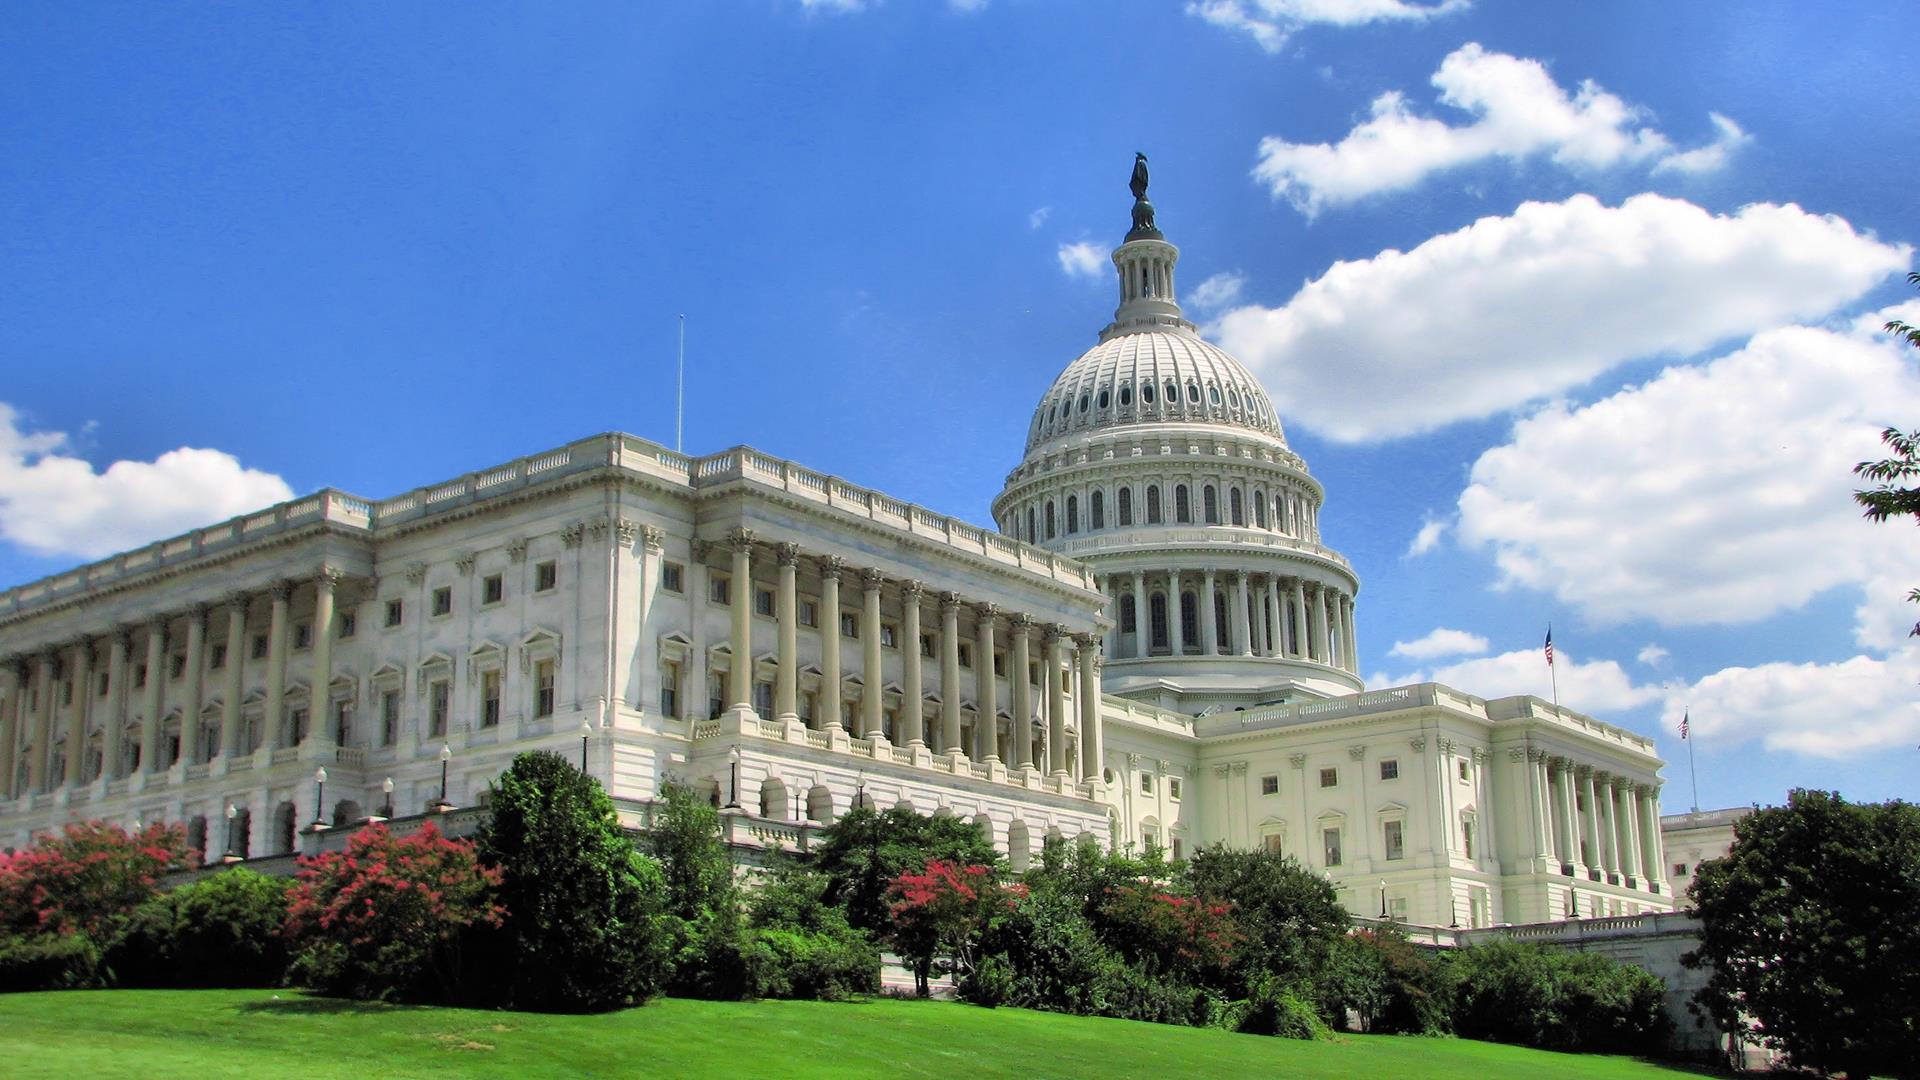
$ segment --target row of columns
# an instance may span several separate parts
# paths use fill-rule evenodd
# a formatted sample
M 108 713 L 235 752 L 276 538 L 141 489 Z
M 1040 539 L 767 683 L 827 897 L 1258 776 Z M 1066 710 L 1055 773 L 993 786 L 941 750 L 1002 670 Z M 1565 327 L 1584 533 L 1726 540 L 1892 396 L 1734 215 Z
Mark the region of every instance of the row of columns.
M 169 675 L 169 636 L 173 622 L 184 615 L 183 668 L 179 686 L 180 760 L 191 763 L 203 756 L 232 757 L 252 750 L 240 747 L 243 666 L 248 656 L 247 617 L 254 594 L 236 590 L 224 600 L 225 663 L 221 672 L 221 735 L 218 749 L 200 747 L 200 722 L 209 670 L 207 636 L 214 607 L 200 603 L 180 614 L 152 616 L 142 627 L 119 627 L 108 634 L 104 714 L 94 707 L 93 666 L 99 656 L 92 636 L 0 666 L 5 699 L 0 705 L 0 790 L 9 798 L 83 784 L 88 745 L 95 730 L 102 731 L 101 775 L 109 779 L 164 770 L 159 748 Z M 325 567 L 310 580 L 314 591 L 307 742 L 327 738 L 326 705 L 331 678 L 336 588 L 343 575 Z M 282 580 L 265 590 L 270 599 L 265 682 L 265 749 L 289 745 L 285 734 L 289 610 L 295 583 Z M 145 679 L 134 708 L 136 635 L 143 636 Z M 66 757 L 59 775 L 51 775 L 56 732 L 65 731 Z M 122 761 L 122 748 L 137 730 L 138 763 Z M 26 754 L 27 775 L 21 787 L 17 754 Z
M 1659 836 L 1658 786 L 1639 782 L 1536 749 L 1525 752 L 1529 768 L 1529 793 L 1536 851 L 1554 860 L 1562 873 L 1576 876 L 1597 874 L 1608 883 L 1650 887 L 1663 881 L 1663 857 Z
M 1198 577 L 1197 612 L 1199 655 L 1240 655 L 1315 661 L 1358 674 L 1357 643 L 1353 622 L 1353 596 L 1305 578 L 1210 569 L 1194 571 L 1175 568 L 1152 573 L 1165 586 L 1168 650 L 1174 656 L 1189 655 L 1181 613 L 1182 595 Z M 1117 613 L 1121 588 L 1131 588 L 1135 613 L 1134 659 L 1152 656 L 1153 639 L 1148 570 L 1106 575 L 1101 587 Z M 1227 585 L 1228 641 L 1219 640 L 1214 599 Z M 1107 648 L 1108 655 L 1118 657 L 1121 620 L 1116 619 Z
M 852 734 L 863 739 L 883 731 L 885 673 L 882 646 L 882 598 L 891 583 L 900 600 L 901 708 L 896 741 L 981 759 L 998 757 L 998 692 L 994 664 L 1001 610 L 989 603 L 969 603 L 953 592 L 938 593 L 937 656 L 940 692 L 938 727 L 932 739 L 924 728 L 925 675 L 920 647 L 925 586 L 916 580 L 890 581 L 880 570 L 868 568 L 857 573 L 863 688 Z M 1007 680 L 1011 695 L 1010 768 L 1043 768 L 1052 774 L 1098 776 L 1103 753 L 1099 712 L 1100 658 L 1092 634 L 1069 634 L 1063 626 L 1038 626 L 1028 614 L 1016 613 L 1004 617 L 1010 634 Z M 754 602 L 753 569 L 762 546 L 749 529 L 734 529 L 729 535 L 732 577 L 728 706 L 754 712 L 752 619 Z M 775 596 L 776 644 L 773 720 L 798 720 L 799 642 L 797 574 L 803 556 L 798 544 L 783 542 L 771 546 L 778 573 Z M 842 725 L 841 586 L 850 569 L 837 555 L 812 556 L 822 583 L 817 619 L 822 694 L 813 721 L 816 728 Z M 962 608 L 972 608 L 976 723 L 972 747 L 962 746 L 960 653 Z M 1066 679 L 1076 677 L 1069 665 L 1069 650 L 1078 657 L 1079 760 L 1069 760 L 1066 751 Z M 1044 670 L 1042 708 L 1037 710 L 1028 673 L 1037 643 Z M 1045 763 L 1030 760 L 1036 711 L 1046 724 Z

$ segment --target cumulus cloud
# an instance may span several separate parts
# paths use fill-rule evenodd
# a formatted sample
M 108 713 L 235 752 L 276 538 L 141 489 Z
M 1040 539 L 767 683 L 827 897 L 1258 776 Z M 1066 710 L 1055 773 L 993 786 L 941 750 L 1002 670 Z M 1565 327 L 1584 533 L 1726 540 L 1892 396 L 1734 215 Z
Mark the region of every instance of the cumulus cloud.
M 1717 137 L 1713 143 L 1692 150 L 1671 154 L 1661 159 L 1654 167 L 1655 172 L 1676 172 L 1690 174 L 1713 172 L 1723 167 L 1733 151 L 1753 140 L 1735 121 L 1716 112 L 1709 115 L 1717 131 Z
M 17 412 L 0 402 L 0 538 L 40 554 L 99 557 L 292 498 L 291 488 L 276 475 L 243 467 L 234 456 L 217 450 L 183 447 L 163 453 L 152 462 L 117 460 L 98 472 L 90 462 L 73 455 L 71 439 L 64 433 L 23 431 Z
M 1186 306 L 1197 312 L 1210 312 L 1238 302 L 1245 283 L 1245 276 L 1238 272 L 1219 272 L 1205 279 L 1188 294 Z
M 1097 278 L 1103 276 L 1107 269 L 1107 253 L 1095 243 L 1084 242 L 1062 243 L 1057 248 L 1057 258 L 1062 271 L 1070 277 L 1087 278 Z
M 1030 230 L 1037 230 L 1042 227 L 1051 215 L 1052 210 L 1051 206 L 1043 206 L 1032 211 L 1029 215 L 1028 221 Z
M 1671 693 L 1662 714 L 1667 731 L 1675 730 L 1684 712 L 1689 715 L 1694 737 L 1721 747 L 1757 740 L 1767 749 L 1837 759 L 1897 747 L 1904 751 L 1920 740 L 1920 696 L 1914 692 L 1920 681 L 1920 646 L 1908 645 L 1881 659 L 1863 655 L 1834 663 L 1775 663 L 1723 669 Z
M 1662 667 L 1671 654 L 1669 650 L 1664 647 L 1654 643 L 1649 643 L 1641 648 L 1635 657 L 1638 663 L 1650 667 Z
M 1762 332 L 1737 351 L 1702 366 L 1668 368 L 1649 381 L 1583 407 L 1554 404 L 1515 424 L 1510 440 L 1481 454 L 1458 501 L 1460 541 L 1491 552 L 1505 584 L 1539 588 L 1603 624 L 1641 618 L 1672 626 L 1750 622 L 1797 607 L 1829 588 L 1858 585 L 1867 591 L 1855 637 L 1862 645 L 1890 649 L 1913 619 L 1900 600 L 1920 575 L 1911 529 L 1865 521 L 1850 496 L 1852 465 L 1877 453 L 1879 429 L 1890 420 L 1920 415 L 1920 380 L 1897 344 L 1864 328 L 1886 313 L 1878 313 L 1845 330 L 1790 326 Z
M 1421 556 L 1436 548 L 1449 527 L 1449 522 L 1444 519 L 1428 516 L 1409 545 L 1404 557 L 1411 558 Z
M 1637 707 L 1663 698 L 1662 687 L 1635 683 L 1617 662 L 1610 660 L 1581 662 L 1557 645 L 1555 672 L 1550 672 L 1540 649 L 1528 648 L 1494 656 L 1472 658 L 1411 673 L 1368 680 L 1371 686 L 1391 686 L 1430 681 L 1442 683 L 1486 699 L 1527 694 L 1550 700 L 1557 671 L 1559 702 L 1568 709 L 1597 716 Z
M 1406 657 L 1416 661 L 1433 659 L 1444 656 L 1471 655 L 1483 653 L 1489 648 L 1487 638 L 1465 631 L 1441 627 L 1436 628 L 1424 636 L 1415 640 L 1395 642 L 1389 651 L 1389 655 Z
M 1227 311 L 1207 329 L 1262 377 L 1282 413 L 1336 441 L 1358 443 L 1421 433 L 1558 395 L 1628 361 L 1655 355 L 1684 355 L 1782 323 L 1824 316 L 1908 265 L 1912 249 L 1859 233 L 1839 217 L 1811 214 L 1794 205 L 1754 204 L 1721 216 L 1682 200 L 1644 193 L 1611 208 L 1584 193 L 1556 203 L 1535 202 L 1425 241 L 1411 251 L 1386 250 L 1370 259 L 1338 262 L 1280 307 L 1247 306 Z
M 1254 176 L 1310 217 L 1325 207 L 1349 203 L 1372 195 L 1411 188 L 1436 173 L 1495 158 L 1516 162 L 1541 155 L 1568 169 L 1595 170 L 1642 162 L 1693 173 L 1719 166 L 1746 135 L 1731 120 L 1715 116 L 1721 139 L 1699 151 L 1676 151 L 1663 133 L 1641 124 L 1644 112 L 1588 79 L 1571 92 L 1561 87 L 1539 61 L 1486 50 L 1471 42 L 1446 57 L 1431 79 L 1441 104 L 1469 115 L 1471 121 L 1457 125 L 1417 113 L 1400 90 L 1381 94 L 1371 103 L 1370 114 L 1336 143 L 1304 144 L 1270 136 L 1261 141 Z
M 1219 27 L 1246 34 L 1265 51 L 1277 54 L 1293 31 L 1310 24 L 1353 26 L 1382 21 L 1423 21 L 1468 9 L 1469 0 L 1439 0 L 1427 4 L 1416 0 L 1194 0 L 1187 5 L 1186 12 Z

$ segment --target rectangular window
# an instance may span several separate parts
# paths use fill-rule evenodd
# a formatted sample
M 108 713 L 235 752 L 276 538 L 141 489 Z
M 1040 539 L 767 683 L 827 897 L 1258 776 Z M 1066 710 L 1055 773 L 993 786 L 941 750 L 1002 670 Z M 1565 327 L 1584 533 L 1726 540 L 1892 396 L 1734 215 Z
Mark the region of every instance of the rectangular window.
M 842 636 L 852 638 L 859 638 L 858 616 L 853 612 L 841 612 L 840 617 L 840 632 Z
M 760 616 L 773 617 L 776 611 L 775 596 L 773 589 L 756 587 L 755 592 L 755 614 Z
M 1687 876 L 1688 870 L 1688 864 L 1684 863 L 1677 863 L 1673 865 L 1673 877 L 1678 878 Z
M 818 607 L 815 601 L 801 598 L 798 603 L 797 621 L 799 625 L 815 628 L 818 624 Z
M 935 658 L 934 641 L 933 634 L 922 634 L 920 638 L 920 647 L 921 655 L 925 658 Z
M 1181 838 L 1175 837 L 1172 841 L 1172 859 L 1177 860 L 1183 858 L 1183 842 Z
M 1325 828 L 1323 832 L 1323 861 L 1325 867 L 1336 867 L 1342 865 L 1341 837 L 1339 828 Z
M 1389 758 L 1379 761 L 1379 775 L 1381 780 L 1394 780 L 1398 778 L 1399 774 L 1397 759 Z
M 485 727 L 497 726 L 500 721 L 501 674 L 497 671 L 488 671 L 483 673 L 481 682 L 482 700 L 481 725 Z
M 1338 773 L 1337 768 L 1329 767 L 1319 770 L 1319 787 L 1324 788 L 1332 788 L 1338 785 Z
M 730 605 L 730 579 L 724 576 L 714 575 L 709 578 L 708 587 L 709 602 L 715 604 Z
M 312 642 L 312 626 L 308 623 L 302 622 L 295 625 L 294 630 L 294 649 L 299 650 L 310 648 Z
M 726 705 L 723 695 L 725 685 L 722 676 L 718 674 L 711 674 L 708 680 L 709 712 L 709 719 L 716 719 L 724 712 Z
M 62 700 L 62 705 L 71 705 L 74 694 L 74 684 L 72 680 L 68 680 L 62 684 L 61 688 Z
M 535 667 L 535 675 L 536 699 L 534 705 L 534 716 L 543 718 L 553 716 L 555 709 L 556 675 L 555 661 L 549 660 L 540 660 Z
M 1153 776 L 1149 773 L 1142 773 L 1140 776 L 1140 789 L 1143 794 L 1152 794 L 1154 789 L 1153 782 Z
M 1470 777 L 1469 760 L 1462 758 L 1457 763 L 1457 768 L 1459 780 L 1463 782 L 1470 782 Z
M 339 616 L 339 637 L 343 639 L 354 637 L 357 632 L 357 618 L 355 613 L 349 612 Z
M 381 729 L 383 746 L 391 746 L 396 743 L 398 734 L 401 693 L 398 689 L 388 689 L 381 693 Z
M 97 677 L 97 695 L 102 697 L 107 696 L 109 688 L 110 678 L 108 674 L 104 672 Z M 223 650 L 225 646 L 215 646 L 216 650 Z M 216 667 L 221 666 L 216 663 Z M 220 653 L 221 657 L 225 654 Z
M 547 561 L 536 564 L 535 572 L 535 592 L 545 592 L 554 590 L 557 585 L 557 563 L 553 561 Z
M 972 669 L 972 650 L 969 643 L 963 642 L 958 646 L 959 662 L 959 667 L 968 669 Z
M 445 737 L 447 733 L 450 708 L 450 683 L 445 680 L 437 680 L 430 685 L 429 696 L 429 736 L 435 738 Z
M 431 612 L 434 617 L 448 616 L 451 612 L 452 590 L 450 586 L 434 589 L 431 598 Z
M 182 654 L 176 654 L 170 657 L 170 678 L 176 680 L 181 678 L 185 672 L 186 664 L 186 657 Z
M 1408 900 L 1403 897 L 1394 897 L 1389 900 L 1389 911 L 1392 921 L 1403 922 L 1407 921 L 1408 907 Z
M 1277 856 L 1284 854 L 1284 838 L 1279 834 L 1268 834 L 1263 839 L 1264 848 L 1267 853 Z
M 482 604 L 494 604 L 499 603 L 503 600 L 504 592 L 504 582 L 502 574 L 487 575 L 482 582 L 483 597 Z
M 678 718 L 677 690 L 673 680 L 669 678 L 663 682 L 660 693 L 659 707 L 662 717 Z
M 136 665 L 135 672 L 135 676 L 133 684 L 135 688 L 143 688 L 146 684 L 148 674 L 148 670 L 145 664 Z
M 288 718 L 290 730 L 289 737 L 290 744 L 297 745 L 305 740 L 308 726 L 309 715 L 307 710 L 303 708 L 298 708 L 291 711 Z
M 1404 856 L 1404 833 L 1403 822 L 1396 820 L 1391 820 L 1384 823 L 1383 832 L 1385 855 L 1386 860 L 1401 860 Z
M 774 687 L 771 682 L 761 681 L 755 683 L 753 690 L 755 712 L 764 718 L 773 716 L 773 707 Z
M 1182 783 L 1179 778 L 1169 778 L 1168 791 L 1170 799 L 1177 801 L 1181 798 Z
M 257 634 L 252 638 L 251 655 L 252 659 L 257 660 L 265 659 L 269 651 L 269 639 L 267 634 Z
M 684 592 L 683 576 L 685 571 L 682 565 L 677 563 L 667 562 L 662 565 L 661 588 L 669 592 L 680 593 Z
M 396 598 L 387 601 L 385 605 L 385 627 L 392 628 L 401 626 L 403 621 L 404 604 L 402 599 Z
M 1006 652 L 996 651 L 994 657 L 994 673 L 996 677 L 1005 677 L 1006 656 Z
M 1260 791 L 1263 796 L 1273 796 L 1279 794 L 1280 786 L 1279 777 L 1275 775 L 1268 775 L 1260 777 Z
M 880 629 L 881 637 L 881 643 L 884 648 L 897 648 L 897 627 L 883 622 Z
M 1474 859 L 1474 821 L 1470 817 L 1462 820 L 1463 854 L 1469 859 Z

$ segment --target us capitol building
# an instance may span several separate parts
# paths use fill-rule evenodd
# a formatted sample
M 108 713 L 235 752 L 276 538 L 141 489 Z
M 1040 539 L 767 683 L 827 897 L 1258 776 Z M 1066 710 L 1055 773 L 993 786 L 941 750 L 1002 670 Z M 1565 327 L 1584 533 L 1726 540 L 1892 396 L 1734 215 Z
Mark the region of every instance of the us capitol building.
M 1176 301 L 1177 249 L 1156 228 L 1143 158 L 1135 164 L 1133 228 L 1112 255 L 1121 293 L 1114 319 L 1039 399 L 1024 451 L 982 528 L 744 447 L 693 458 L 627 434 L 603 434 L 379 501 L 325 490 L 0 593 L 0 843 L 19 845 L 72 819 L 183 823 L 210 860 L 293 851 L 316 820 L 337 824 L 479 802 L 516 753 L 540 747 L 579 757 L 637 823 L 668 778 L 702 785 L 727 806 L 738 842 L 790 848 L 857 802 L 971 819 L 1022 869 L 1051 838 L 1166 849 L 1176 858 L 1210 842 L 1282 851 L 1327 874 L 1355 913 L 1461 927 L 1672 910 L 1658 824 L 1659 760 L 1651 739 L 1529 696 L 1490 699 L 1435 683 L 1366 690 L 1355 650 L 1357 575 L 1318 529 L 1324 490 L 1288 443 L 1269 397 L 1241 363 L 1200 337 Z

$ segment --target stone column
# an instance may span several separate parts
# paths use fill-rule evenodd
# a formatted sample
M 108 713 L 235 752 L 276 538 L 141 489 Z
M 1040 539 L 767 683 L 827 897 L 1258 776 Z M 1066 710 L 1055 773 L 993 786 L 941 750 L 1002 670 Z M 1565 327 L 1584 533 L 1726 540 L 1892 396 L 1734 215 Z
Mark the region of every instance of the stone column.
M 857 734 L 861 737 L 870 737 L 882 733 L 884 716 L 883 704 L 885 687 L 881 635 L 881 591 L 884 580 L 882 573 L 876 569 L 862 570 L 863 601 L 861 627 L 863 650 L 863 683 L 861 721 Z
M 1308 621 L 1303 580 L 1297 577 L 1292 579 L 1292 600 L 1294 615 L 1292 657 L 1296 659 L 1308 659 L 1308 652 L 1311 633 Z
M 68 751 L 65 774 L 66 783 L 71 787 L 80 787 L 84 773 L 84 757 L 87 740 L 87 706 L 91 696 L 88 684 L 91 679 L 92 646 L 89 640 L 83 639 L 74 645 L 71 675 L 73 697 L 68 714 Z
M 976 606 L 977 641 L 975 662 L 977 713 L 975 758 L 999 760 L 997 713 L 998 707 L 994 667 L 996 606 L 984 603 Z
M 752 531 L 737 527 L 728 534 L 732 551 L 731 572 L 731 618 L 729 692 L 729 708 L 753 712 L 752 678 L 754 662 L 752 650 L 751 621 L 755 600 L 751 568 L 751 556 L 754 542 Z
M 1218 655 L 1221 651 L 1218 646 L 1215 593 L 1216 585 L 1216 574 L 1214 569 L 1210 567 L 1203 570 L 1203 591 L 1200 605 L 1202 654 L 1208 656 Z
M 1327 589 L 1324 594 L 1329 626 L 1329 660 L 1332 665 L 1343 670 L 1349 666 L 1345 655 L 1344 630 L 1341 621 L 1342 612 L 1341 595 L 1337 590 Z
M 1325 598 L 1325 587 L 1316 583 L 1311 586 L 1309 612 L 1311 623 L 1311 639 L 1312 659 L 1324 664 L 1331 664 L 1331 659 L 1328 650 L 1328 636 L 1327 613 Z
M 0 800 L 14 797 L 13 789 L 15 774 L 14 759 L 18 738 L 18 729 L 24 678 L 19 668 L 10 660 L 0 666 Z
M 286 744 L 285 685 L 287 624 L 292 585 L 284 581 L 275 583 L 270 587 L 271 605 L 266 678 L 264 722 L 266 729 L 263 747 L 278 749 Z
M 1032 767 L 1032 712 L 1030 670 L 1030 638 L 1032 623 L 1030 617 L 1024 614 L 1016 614 L 1011 618 L 1012 642 L 1008 675 L 1013 716 L 1010 763 L 1015 770 Z
M 167 767 L 160 762 L 160 725 L 164 683 L 166 672 L 164 668 L 167 621 L 164 616 L 157 616 L 149 621 L 146 654 L 146 679 L 142 701 L 141 747 L 139 772 L 150 775 Z
M 901 718 L 899 738 L 909 746 L 924 746 L 924 692 L 922 672 L 920 609 L 923 587 L 919 581 L 911 580 L 902 583 L 902 652 L 903 684 Z
M 229 594 L 227 601 L 228 612 L 226 658 L 222 691 L 222 755 L 230 759 L 241 752 L 241 740 L 244 724 L 242 713 L 243 669 L 247 654 L 246 615 L 249 597 L 245 592 L 237 591 Z
M 50 651 L 40 654 L 34 684 L 38 695 L 37 708 L 33 723 L 31 755 L 29 759 L 29 791 L 34 794 L 46 790 L 48 768 L 50 761 L 51 736 L 56 695 L 54 685 L 55 657 Z
M 331 650 L 334 628 L 336 588 L 342 576 L 339 570 L 323 566 L 314 578 L 315 604 L 311 628 L 311 663 L 308 726 L 302 746 L 325 746 L 333 741 L 330 701 L 330 688 L 332 673 Z
M 208 610 L 205 604 L 195 604 L 188 613 L 182 711 L 182 762 L 189 765 L 197 763 L 201 758 L 200 735 L 200 712 L 203 700 L 204 672 L 204 651 Z
M 1136 637 L 1134 653 L 1135 658 L 1145 658 L 1150 655 L 1151 643 L 1151 624 L 1149 598 L 1146 588 L 1144 571 L 1135 570 L 1133 574 L 1133 589 L 1135 600 L 1136 624 Z M 1022 757 L 1028 756 L 1023 752 Z
M 1249 635 L 1252 655 L 1262 657 L 1271 655 L 1272 641 L 1264 616 L 1267 587 L 1251 580 L 1248 585 L 1250 590 L 1248 611 Z
M 1574 776 L 1571 762 L 1564 758 L 1555 758 L 1550 762 L 1551 772 L 1550 785 L 1556 797 L 1558 813 L 1555 820 L 1555 846 L 1562 866 L 1582 864 L 1575 829 L 1576 806 L 1572 785 Z
M 781 543 L 775 546 L 778 569 L 776 608 L 778 631 L 774 712 L 776 719 L 782 722 L 797 718 L 797 596 L 796 583 L 798 547 L 791 543 Z
M 1355 605 L 1353 596 L 1344 596 L 1342 601 L 1343 605 L 1343 613 L 1342 622 L 1350 671 L 1356 674 L 1360 672 L 1357 650 L 1357 635 L 1354 624 Z
M 1587 809 L 1582 821 L 1583 834 L 1586 840 L 1590 859 L 1589 869 L 1605 869 L 1605 853 L 1601 844 L 1597 823 L 1597 801 L 1594 775 L 1590 768 L 1582 768 L 1581 773 L 1582 794 L 1585 798 Z
M 1232 619 L 1233 651 L 1240 656 L 1255 656 L 1252 640 L 1248 611 L 1250 597 L 1248 574 L 1243 570 L 1235 574 L 1234 596 Z
M 1567 850 L 1569 857 L 1566 862 L 1578 868 L 1589 864 L 1589 859 L 1599 859 L 1597 849 L 1590 849 L 1583 855 L 1581 843 L 1581 831 L 1582 816 L 1579 810 L 1580 794 L 1575 790 L 1578 784 L 1587 784 L 1587 806 L 1592 807 L 1590 772 L 1583 767 L 1575 767 L 1570 760 L 1562 758 L 1562 809 L 1566 824 L 1568 843 Z
M 1080 751 L 1079 774 L 1083 780 L 1101 777 L 1102 755 L 1099 708 L 1100 700 L 1098 673 L 1098 658 L 1091 635 L 1083 635 L 1075 639 L 1078 645 L 1079 675 L 1077 694 L 1079 709 L 1079 741 Z
M 1268 644 L 1267 656 L 1278 658 L 1289 654 L 1287 635 L 1281 596 L 1282 588 L 1282 579 L 1269 575 L 1268 586 L 1264 591 L 1267 617 L 1272 628 L 1271 639 Z
M 1555 856 L 1552 825 L 1553 799 L 1549 782 L 1548 755 L 1543 751 L 1529 748 L 1525 750 L 1531 790 L 1537 811 L 1532 820 L 1535 848 L 1541 858 L 1551 862 L 1555 871 L 1559 870 L 1559 861 Z
M 1166 606 L 1170 655 L 1177 658 L 1184 655 L 1184 644 L 1183 609 L 1180 570 L 1169 570 Z
M 960 604 L 959 596 L 952 592 L 943 592 L 939 598 L 942 621 L 941 644 L 941 745 L 938 750 L 943 753 L 965 753 L 960 743 L 959 642 L 958 615 Z
M 1623 860 L 1623 871 L 1632 887 L 1638 887 L 1643 879 L 1642 852 L 1639 842 L 1638 813 L 1631 783 L 1622 781 L 1615 785 L 1614 794 Z
M 1066 772 L 1065 741 L 1065 710 L 1064 687 L 1061 676 L 1064 642 L 1060 629 L 1056 627 L 1048 630 L 1045 648 L 1046 683 L 1048 718 L 1048 736 L 1047 755 L 1049 772 L 1063 777 Z
M 1666 892 L 1666 867 L 1660 834 L 1658 798 L 1659 787 L 1651 785 L 1641 785 L 1636 788 L 1639 804 L 1638 820 L 1647 888 L 1651 889 L 1658 887 L 1662 893 Z
M 817 561 L 822 579 L 818 626 L 820 641 L 820 688 L 814 721 L 815 728 L 841 728 L 841 702 L 842 698 L 840 640 L 839 584 L 845 564 L 839 557 L 827 556 Z
M 1610 882 L 1617 883 L 1624 868 L 1619 842 L 1620 831 L 1616 815 L 1616 778 L 1610 774 L 1602 774 L 1595 778 L 1600 792 L 1599 812 L 1597 820 L 1602 833 L 1607 873 Z

